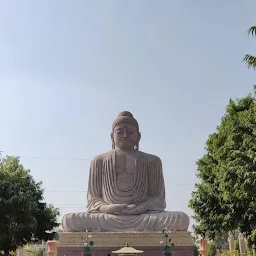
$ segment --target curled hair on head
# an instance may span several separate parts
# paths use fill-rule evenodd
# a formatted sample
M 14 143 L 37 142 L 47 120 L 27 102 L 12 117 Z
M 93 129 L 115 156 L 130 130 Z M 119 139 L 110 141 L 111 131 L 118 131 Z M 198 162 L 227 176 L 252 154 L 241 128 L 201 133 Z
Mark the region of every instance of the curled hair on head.
M 123 113 L 122 111 L 114 121 L 112 125 L 112 131 L 113 131 L 116 125 L 122 123 L 129 123 L 135 125 L 139 132 L 139 126 L 137 121 L 129 111 L 123 111 Z

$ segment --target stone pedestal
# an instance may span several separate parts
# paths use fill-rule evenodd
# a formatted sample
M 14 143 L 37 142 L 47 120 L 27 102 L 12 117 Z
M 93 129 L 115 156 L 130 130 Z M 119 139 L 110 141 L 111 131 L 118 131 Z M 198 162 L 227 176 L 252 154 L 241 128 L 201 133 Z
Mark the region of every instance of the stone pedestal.
M 47 252 L 47 256 L 57 256 L 57 241 L 53 240 L 54 241 L 47 241 L 48 248 Z
M 94 245 L 91 249 L 92 256 L 107 256 L 108 254 L 112 255 L 112 251 L 118 250 L 126 245 L 127 242 L 129 245 L 139 250 L 143 250 L 145 252 L 141 255 L 150 256 L 159 256 L 163 255 L 163 247 L 160 243 L 161 240 L 163 240 L 163 234 L 160 232 L 91 232 L 88 234 L 92 235 L 91 241 L 94 241 Z M 58 256 L 83 256 L 84 243 L 83 238 L 89 233 L 77 232 L 64 232 L 60 234 L 60 239 L 57 248 L 58 252 Z M 191 234 L 190 232 L 173 232 L 169 234 L 169 236 L 175 244 L 173 251 L 175 254 L 175 256 L 194 256 L 194 245 Z
M 199 242 L 199 251 L 202 256 L 206 256 L 208 251 L 208 241 L 205 239 L 201 239 Z

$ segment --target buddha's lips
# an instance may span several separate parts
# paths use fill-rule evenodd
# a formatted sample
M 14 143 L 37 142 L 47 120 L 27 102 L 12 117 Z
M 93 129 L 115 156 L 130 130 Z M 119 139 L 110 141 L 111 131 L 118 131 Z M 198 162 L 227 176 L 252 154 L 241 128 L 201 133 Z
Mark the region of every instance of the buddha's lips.
M 122 141 L 131 141 L 129 139 L 123 138 Z

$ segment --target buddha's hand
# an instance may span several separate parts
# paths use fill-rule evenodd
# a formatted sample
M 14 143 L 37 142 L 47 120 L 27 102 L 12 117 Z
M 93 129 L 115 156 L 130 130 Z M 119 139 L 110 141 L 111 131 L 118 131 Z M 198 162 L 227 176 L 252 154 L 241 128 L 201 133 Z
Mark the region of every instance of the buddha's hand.
M 145 213 L 149 210 L 148 209 L 147 207 L 143 205 L 139 205 L 139 206 L 134 207 L 136 208 L 130 208 L 132 209 L 127 208 L 123 209 L 122 213 L 126 215 L 137 215 Z
M 100 211 L 104 213 L 111 214 L 122 214 L 122 212 L 124 209 L 128 209 L 128 205 L 126 204 L 112 204 L 108 205 L 103 205 L 100 207 Z

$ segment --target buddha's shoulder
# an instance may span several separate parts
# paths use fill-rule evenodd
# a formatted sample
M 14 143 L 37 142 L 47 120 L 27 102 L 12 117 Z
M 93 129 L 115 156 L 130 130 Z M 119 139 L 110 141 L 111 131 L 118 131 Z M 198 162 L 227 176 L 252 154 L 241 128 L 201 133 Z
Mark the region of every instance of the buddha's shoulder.
M 155 163 L 161 163 L 161 159 L 158 156 L 151 154 L 140 151 L 138 151 L 138 154 L 148 162 Z M 115 150 L 111 150 L 109 151 L 96 156 L 92 159 L 92 162 L 98 162 L 103 161 L 107 159 L 109 159 L 115 154 Z
M 106 159 L 110 157 L 111 157 L 114 152 L 114 150 L 110 150 L 110 151 L 100 154 L 96 156 L 91 160 L 94 161 L 101 161 Z
M 139 153 L 143 158 L 152 163 L 161 163 L 161 161 L 160 157 L 157 156 L 152 154 L 147 153 L 140 151 L 139 152 Z

